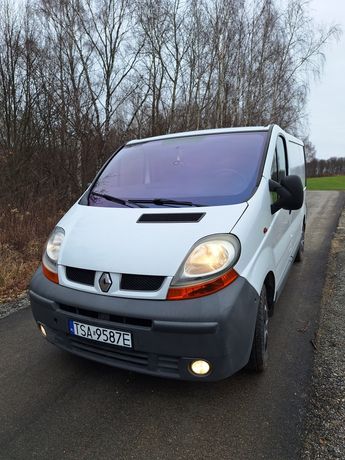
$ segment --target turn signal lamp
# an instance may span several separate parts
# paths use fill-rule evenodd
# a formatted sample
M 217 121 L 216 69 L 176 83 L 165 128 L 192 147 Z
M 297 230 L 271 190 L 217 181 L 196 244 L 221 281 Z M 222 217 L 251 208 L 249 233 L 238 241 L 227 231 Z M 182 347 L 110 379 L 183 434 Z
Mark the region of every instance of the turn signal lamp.
M 237 279 L 239 275 L 237 273 L 233 268 L 230 271 L 212 280 L 206 281 L 196 284 L 184 286 L 180 286 L 172 287 L 168 290 L 167 297 L 168 300 L 178 300 L 196 298 L 212 294 L 224 288 L 230 284 Z
M 43 273 L 47 279 L 48 279 L 53 282 L 57 284 L 59 283 L 58 274 L 57 272 L 50 271 L 45 265 L 43 261 L 42 265 L 42 269 Z

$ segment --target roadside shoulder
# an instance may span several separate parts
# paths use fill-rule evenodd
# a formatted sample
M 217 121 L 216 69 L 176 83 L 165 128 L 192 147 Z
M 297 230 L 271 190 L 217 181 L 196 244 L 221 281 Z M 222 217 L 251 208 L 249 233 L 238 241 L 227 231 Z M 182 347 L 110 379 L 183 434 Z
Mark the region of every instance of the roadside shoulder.
M 304 448 L 302 454 L 302 459 L 306 460 L 323 459 L 345 459 L 345 325 L 345 209 L 341 215 L 336 233 L 332 241 L 327 274 L 322 298 L 320 322 L 315 342 L 316 349 L 312 381 L 311 400 L 307 416 Z

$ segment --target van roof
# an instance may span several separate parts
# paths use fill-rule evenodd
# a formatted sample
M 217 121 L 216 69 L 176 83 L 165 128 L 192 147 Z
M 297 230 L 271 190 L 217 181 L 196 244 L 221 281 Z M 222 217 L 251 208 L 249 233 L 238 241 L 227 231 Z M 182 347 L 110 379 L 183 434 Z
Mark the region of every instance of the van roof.
M 140 139 L 131 140 L 126 144 L 128 145 L 145 142 L 159 140 L 172 138 L 176 138 L 190 136 L 194 136 L 212 134 L 218 134 L 236 132 L 243 132 L 264 131 L 268 131 L 271 125 L 269 126 L 243 127 L 229 128 L 210 129 L 200 130 L 181 132 L 163 135 L 151 137 Z

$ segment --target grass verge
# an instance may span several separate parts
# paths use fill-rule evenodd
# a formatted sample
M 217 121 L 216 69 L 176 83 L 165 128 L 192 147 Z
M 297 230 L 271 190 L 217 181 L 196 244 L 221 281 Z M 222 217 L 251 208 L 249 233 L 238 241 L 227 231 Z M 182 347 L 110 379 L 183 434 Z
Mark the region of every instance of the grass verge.
M 310 190 L 345 190 L 345 175 L 338 175 L 340 176 L 323 177 L 307 178 L 307 189 Z

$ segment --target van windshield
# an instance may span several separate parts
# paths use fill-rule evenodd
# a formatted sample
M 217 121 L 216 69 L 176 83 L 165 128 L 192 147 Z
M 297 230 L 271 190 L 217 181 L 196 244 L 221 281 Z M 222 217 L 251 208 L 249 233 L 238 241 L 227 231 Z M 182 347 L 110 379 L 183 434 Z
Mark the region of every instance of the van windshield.
M 144 142 L 125 146 L 109 162 L 94 185 L 89 197 L 89 206 L 115 207 L 132 206 L 157 207 L 214 206 L 240 203 L 249 199 L 255 189 L 268 133 L 255 131 L 219 134 L 198 135 L 172 138 Z

